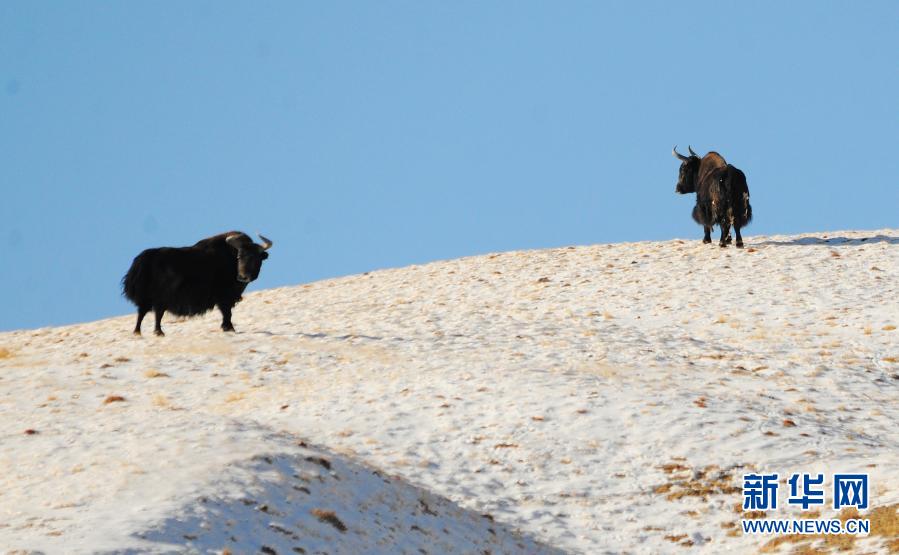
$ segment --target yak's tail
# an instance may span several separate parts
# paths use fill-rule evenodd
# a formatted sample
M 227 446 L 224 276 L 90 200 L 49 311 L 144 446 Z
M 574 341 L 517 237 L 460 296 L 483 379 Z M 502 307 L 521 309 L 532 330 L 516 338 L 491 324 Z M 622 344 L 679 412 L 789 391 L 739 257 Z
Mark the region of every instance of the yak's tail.
M 130 268 L 122 280 L 122 285 L 123 295 L 132 302 L 139 305 L 142 296 L 142 284 L 146 283 L 145 275 L 148 270 L 148 265 L 143 252 L 134 259 Z
M 742 208 L 742 225 L 744 227 L 750 223 L 752 219 L 752 208 L 750 202 L 750 196 L 748 187 L 745 176 L 742 171 L 736 171 L 736 195 L 738 198 L 737 207 Z

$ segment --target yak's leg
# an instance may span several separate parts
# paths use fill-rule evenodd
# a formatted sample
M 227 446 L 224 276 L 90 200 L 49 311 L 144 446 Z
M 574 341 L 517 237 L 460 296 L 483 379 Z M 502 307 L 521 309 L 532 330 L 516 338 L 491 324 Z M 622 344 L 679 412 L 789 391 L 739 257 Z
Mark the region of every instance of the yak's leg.
M 706 226 L 704 225 L 703 227 L 704 231 L 703 244 L 708 244 L 712 242 L 711 236 L 711 232 L 712 228 L 710 226 Z
M 728 241 L 727 243 L 727 238 L 730 233 L 730 224 L 720 224 L 721 232 L 719 243 L 719 246 L 723 248 L 727 247 Z
M 159 336 L 163 336 L 165 335 L 161 327 L 161 322 L 165 311 L 164 307 L 157 306 L 153 308 L 155 317 L 155 327 L 154 331 L 155 335 Z
M 150 308 L 146 307 L 138 307 L 138 313 L 136 325 L 133 332 L 134 335 L 141 335 L 141 327 L 142 321 L 147 313 L 149 312 Z
M 730 233 L 729 232 L 726 238 L 726 242 L 728 245 L 732 243 L 733 241 L 733 239 Z
M 226 305 L 220 304 L 218 306 L 222 314 L 223 318 L 221 326 L 222 330 L 226 332 L 233 332 L 235 331 L 231 321 L 231 317 L 232 313 L 231 307 Z
M 735 233 L 736 237 L 736 241 L 735 246 L 738 248 L 743 248 L 744 244 L 741 236 L 740 227 L 735 225 L 734 228 Z

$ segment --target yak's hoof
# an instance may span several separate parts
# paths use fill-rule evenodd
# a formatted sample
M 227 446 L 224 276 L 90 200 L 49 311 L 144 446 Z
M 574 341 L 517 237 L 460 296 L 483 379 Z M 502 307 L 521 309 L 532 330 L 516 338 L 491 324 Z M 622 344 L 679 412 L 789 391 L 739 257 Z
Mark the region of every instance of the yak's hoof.
M 163 337 L 165 336 L 164 332 L 160 329 L 154 330 L 154 332 L 155 336 Z
M 738 241 L 735 246 L 738 248 L 742 248 L 744 247 L 744 243 L 742 241 Z
M 705 244 L 709 244 L 713 241 L 709 238 L 703 238 L 702 243 Z
M 236 333 L 236 331 L 234 327 L 229 325 L 230 326 L 222 326 L 222 330 L 225 332 L 229 332 Z
M 731 244 L 733 241 L 732 237 L 729 234 L 726 239 L 726 243 L 729 244 Z
M 727 248 L 727 243 L 725 241 L 721 241 L 720 243 L 719 241 L 719 247 L 723 248 Z
M 134 336 L 138 336 L 139 337 L 142 335 L 140 330 L 136 329 L 132 332 Z

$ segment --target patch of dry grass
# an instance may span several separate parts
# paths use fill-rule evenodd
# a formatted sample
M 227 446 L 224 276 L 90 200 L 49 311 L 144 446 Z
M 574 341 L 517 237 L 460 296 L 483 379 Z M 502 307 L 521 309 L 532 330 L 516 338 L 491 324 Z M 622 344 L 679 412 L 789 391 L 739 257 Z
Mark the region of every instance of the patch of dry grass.
M 0 347 L 0 359 L 4 359 L 11 358 L 13 355 L 12 351 L 6 348 L 4 348 Z
M 821 534 L 817 535 L 787 534 L 775 537 L 761 547 L 760 553 L 771 553 L 779 550 L 782 545 L 789 544 L 794 545 L 793 553 L 813 554 L 850 551 L 854 549 L 857 536 L 848 534 L 830 535 Z M 899 503 L 887 506 L 875 508 L 870 511 L 866 517 L 870 522 L 870 536 L 885 538 L 888 552 L 899 554 Z M 838 516 L 839 520 L 844 523 L 850 519 L 863 519 L 866 515 L 860 515 L 855 508 L 841 510 Z M 820 515 L 803 515 L 803 518 L 816 518 Z M 823 546 L 819 548 L 812 545 L 818 542 L 823 542 Z
M 225 402 L 228 403 L 237 402 L 245 399 L 247 395 L 246 392 L 232 392 L 225 398 Z
M 109 395 L 104 399 L 103 404 L 109 404 L 117 402 L 125 402 L 126 400 L 123 396 L 117 395 Z
M 664 536 L 664 540 L 665 539 L 680 546 L 688 548 L 693 546 L 694 542 L 688 538 L 687 534 L 670 534 Z
M 161 372 L 155 369 L 149 369 L 144 372 L 144 376 L 147 378 L 156 378 L 171 377 L 167 373 Z
M 673 462 L 659 466 L 668 476 L 668 482 L 657 486 L 653 489 L 653 493 L 664 494 L 667 500 L 672 501 L 688 497 L 698 497 L 706 501 L 709 496 L 723 494 L 730 495 L 738 493 L 742 490 L 736 485 L 732 470 L 723 470 L 714 464 L 699 468 L 691 468 L 679 462 Z

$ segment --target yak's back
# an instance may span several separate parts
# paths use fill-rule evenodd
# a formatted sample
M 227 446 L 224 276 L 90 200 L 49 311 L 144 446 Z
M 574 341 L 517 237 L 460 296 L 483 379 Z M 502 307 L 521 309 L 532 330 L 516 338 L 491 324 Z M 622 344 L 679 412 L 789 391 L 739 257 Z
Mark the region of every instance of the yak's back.
M 145 250 L 137 256 L 123 279 L 123 292 L 126 297 L 138 306 L 159 305 L 176 314 L 185 316 L 201 314 L 211 309 L 215 305 L 214 281 L 221 262 L 208 250 L 191 247 L 162 247 Z
M 697 183 L 699 187 L 702 184 L 712 172 L 728 166 L 727 162 L 720 154 L 714 151 L 710 151 L 701 159 L 700 166 L 697 178 Z

